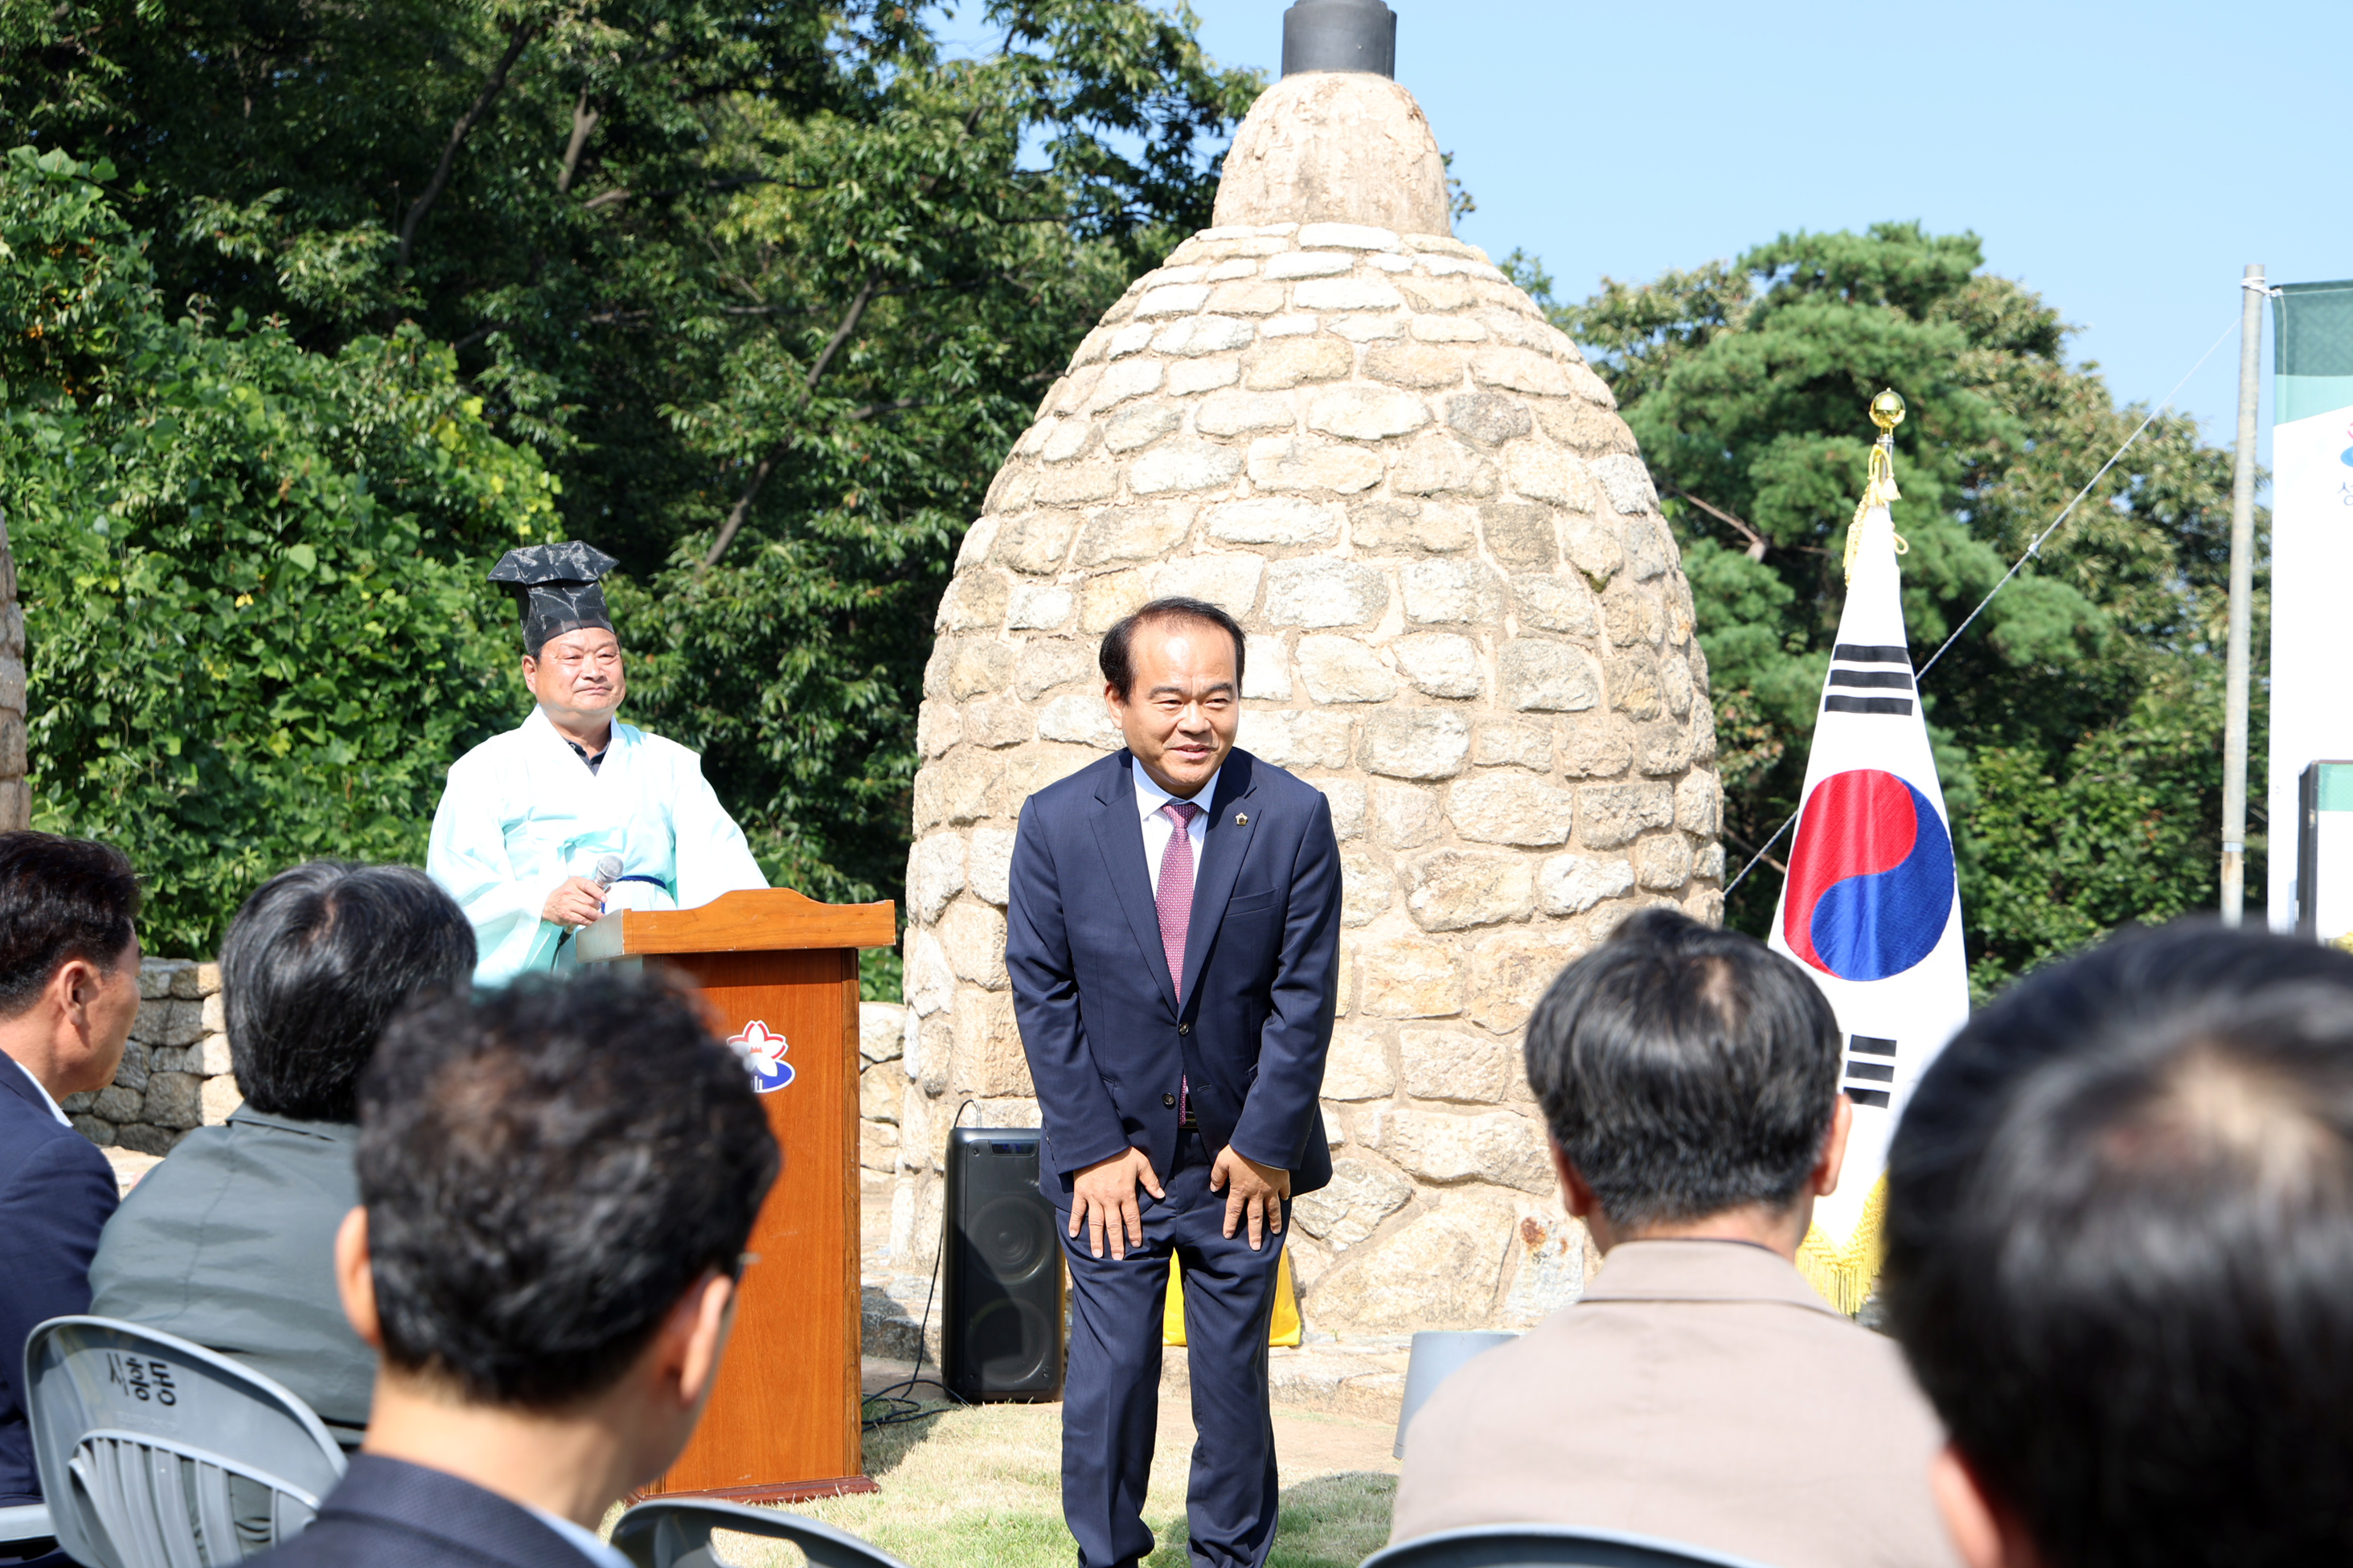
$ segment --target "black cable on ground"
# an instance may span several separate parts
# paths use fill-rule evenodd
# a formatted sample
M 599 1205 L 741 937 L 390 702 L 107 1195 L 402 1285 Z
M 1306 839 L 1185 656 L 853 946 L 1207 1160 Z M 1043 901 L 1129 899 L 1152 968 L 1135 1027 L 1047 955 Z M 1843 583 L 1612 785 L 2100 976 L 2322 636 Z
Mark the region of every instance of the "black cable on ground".
M 969 1407 L 971 1404 L 938 1379 L 921 1376 L 930 1318 L 947 1241 L 944 1235 L 935 1255 L 923 1313 L 918 1324 L 917 1352 L 911 1376 L 862 1398 L 861 1409 L 879 1404 L 888 1407 L 880 1415 L 860 1417 L 862 1431 L 906 1424 L 943 1414 L 953 1408 Z M 926 1407 L 909 1394 L 902 1394 L 925 1384 L 938 1388 L 951 1403 Z M 969 1097 L 960 1104 L 951 1122 L 951 1131 L 960 1124 L 963 1113 L 977 1102 Z

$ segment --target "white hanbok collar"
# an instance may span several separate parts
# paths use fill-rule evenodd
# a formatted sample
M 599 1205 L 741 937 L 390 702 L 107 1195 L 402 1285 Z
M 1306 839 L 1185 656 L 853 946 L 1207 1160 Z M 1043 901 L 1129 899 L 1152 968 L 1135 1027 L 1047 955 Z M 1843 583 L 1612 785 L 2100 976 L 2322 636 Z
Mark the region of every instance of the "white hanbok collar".
M 591 773 L 570 742 L 552 724 L 543 709 L 536 705 L 520 728 L 532 734 L 535 743 L 563 759 L 566 764 L 582 768 L 592 783 L 601 783 L 616 772 L 616 765 L 640 738 L 639 732 L 616 717 L 612 722 L 612 732 L 598 769 Z

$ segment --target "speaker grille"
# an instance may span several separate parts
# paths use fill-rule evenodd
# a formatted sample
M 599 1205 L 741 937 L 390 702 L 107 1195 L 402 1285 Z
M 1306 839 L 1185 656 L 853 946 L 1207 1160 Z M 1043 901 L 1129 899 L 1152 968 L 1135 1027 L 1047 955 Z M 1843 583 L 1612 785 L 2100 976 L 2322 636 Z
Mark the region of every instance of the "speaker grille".
M 943 1347 L 944 1382 L 965 1400 L 1054 1398 L 1060 1391 L 1063 1366 L 1063 1272 L 1054 1210 L 1037 1187 L 1039 1134 L 1036 1129 L 959 1129 L 951 1133 L 946 1165 Z

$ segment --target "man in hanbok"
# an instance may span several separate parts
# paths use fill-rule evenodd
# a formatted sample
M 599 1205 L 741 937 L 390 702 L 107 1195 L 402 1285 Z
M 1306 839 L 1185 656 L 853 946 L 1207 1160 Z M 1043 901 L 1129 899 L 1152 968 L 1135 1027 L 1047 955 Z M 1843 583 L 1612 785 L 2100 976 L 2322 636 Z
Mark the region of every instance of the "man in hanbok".
M 426 870 L 464 910 L 476 932 L 478 986 L 501 986 L 521 974 L 572 968 L 578 963 L 575 933 L 610 909 L 691 909 L 729 891 L 767 886 L 741 830 L 718 802 L 693 752 L 617 720 L 626 691 L 623 654 L 597 581 L 616 560 L 582 542 L 512 550 L 489 575 L 520 601 L 524 653 L 521 671 L 538 705 L 522 725 L 478 745 L 451 766 L 432 829 Z

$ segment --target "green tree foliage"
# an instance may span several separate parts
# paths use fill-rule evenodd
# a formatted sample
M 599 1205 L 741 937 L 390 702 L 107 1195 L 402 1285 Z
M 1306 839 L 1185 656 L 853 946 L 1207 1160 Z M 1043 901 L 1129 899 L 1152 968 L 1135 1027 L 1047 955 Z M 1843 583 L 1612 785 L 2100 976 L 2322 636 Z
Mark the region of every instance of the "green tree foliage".
M 553 529 L 555 487 L 535 453 L 495 437 L 446 350 L 411 328 L 349 340 L 332 355 L 304 351 L 280 324 L 170 317 L 142 249 L 100 189 L 114 172 L 18 147 L 0 168 L 0 508 L 9 520 L 30 637 L 37 823 L 107 838 L 130 853 L 150 889 L 145 937 L 158 952 L 209 952 L 244 895 L 289 862 L 325 854 L 417 860 L 448 756 L 513 720 L 520 687 L 506 668 L 502 610 L 479 582 L 482 552 Z
M 1873 438 L 1867 400 L 1892 385 L 1910 405 L 1896 437 L 1905 610 L 1915 666 L 1926 661 L 2147 412 L 2116 406 L 2094 365 L 2067 363 L 2061 317 L 2016 282 L 1985 274 L 1978 238 L 1885 223 L 1862 233 L 1788 234 L 1737 258 L 1637 285 L 1615 282 L 1555 318 L 1593 353 L 1649 462 L 1685 557 L 1716 706 L 1733 867 L 1743 864 L 1793 811 L 1843 594 L 1842 551 Z M 2230 454 L 2200 444 L 2192 419 L 2160 416 L 1923 681 L 1924 701 L 1957 834 L 1972 974 L 1979 989 L 2126 921 L 2160 921 L 2212 903 L 2219 851 L 2221 655 L 2228 544 Z M 1786 841 L 1730 900 L 1733 923 L 1761 933 L 1770 920 Z M 1546 287 L 1539 270 L 1520 258 L 1523 278 Z
M 353 7 L 295 0 L 0 0 L 0 139 L 113 162 L 123 217 L 144 236 L 164 297 L 283 326 L 275 341 L 328 357 L 398 331 L 447 345 L 491 434 L 539 451 L 562 487 L 564 528 L 622 557 L 615 598 L 634 658 L 631 717 L 696 748 L 772 876 L 837 899 L 893 890 L 902 871 L 915 710 L 933 609 L 988 479 L 1070 351 L 1134 273 L 1208 217 L 1217 146 L 1258 85 L 1202 56 L 1190 17 L 1133 0 L 993 0 L 978 58 L 950 58 L 934 9 L 864 0 L 744 7 L 703 0 L 399 0 Z

